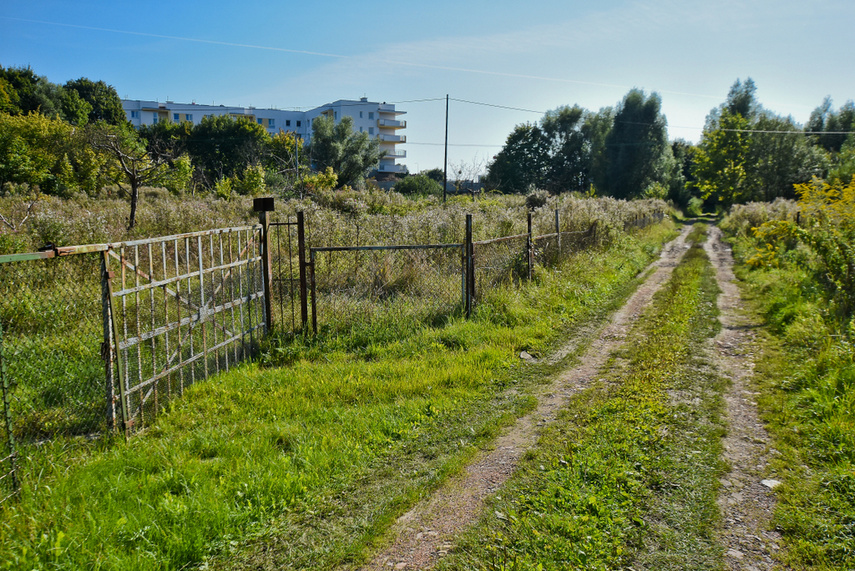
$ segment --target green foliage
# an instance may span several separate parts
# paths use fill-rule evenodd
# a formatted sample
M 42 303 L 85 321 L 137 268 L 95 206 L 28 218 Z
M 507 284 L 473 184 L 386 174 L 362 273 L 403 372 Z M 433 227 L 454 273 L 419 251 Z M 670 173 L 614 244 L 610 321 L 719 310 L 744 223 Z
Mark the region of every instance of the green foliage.
M 748 136 L 745 132 L 749 126 L 748 120 L 741 115 L 735 115 L 726 110 L 718 122 L 718 127 L 711 131 L 705 130 L 701 143 L 695 156 L 695 164 L 693 172 L 696 187 L 704 200 L 709 200 L 726 207 L 739 202 L 745 202 L 748 198 L 746 164 L 749 149 Z
M 657 183 L 667 187 L 677 168 L 667 138 L 667 121 L 661 113 L 661 99 L 656 92 L 647 97 L 642 90 L 632 89 L 617 107 L 614 117 L 614 123 L 605 140 L 605 158 L 606 168 L 604 185 L 602 189 L 606 194 L 619 198 L 634 198 L 642 196 L 646 188 Z
M 377 166 L 382 155 L 377 138 L 372 138 L 365 132 L 359 133 L 353 132 L 353 118 L 348 116 L 343 117 L 337 124 L 332 117 L 320 116 L 313 120 L 313 133 L 307 149 L 314 169 L 321 172 L 331 166 L 338 176 L 338 185 L 343 186 L 359 186 L 369 172 Z
M 442 194 L 442 185 L 426 175 L 419 174 L 406 177 L 395 184 L 394 190 L 402 194 L 408 195 L 429 196 L 433 195 L 436 196 Z
M 73 92 L 77 94 L 80 100 L 84 101 L 89 107 L 88 122 L 104 121 L 109 124 L 120 125 L 127 123 L 127 118 L 120 99 L 114 87 L 107 84 L 103 81 L 93 81 L 86 78 L 69 81 L 63 87 L 68 92 Z
M 258 164 L 270 138 L 264 127 L 246 118 L 235 118 L 225 115 L 204 117 L 200 123 L 193 128 L 186 142 L 188 152 L 197 168 L 197 175 L 199 182 L 208 188 L 213 188 L 215 182 L 222 179 L 239 177 L 248 166 Z
M 762 210 L 756 205 L 747 213 L 747 206 L 730 214 L 728 228 L 734 235 L 734 253 L 745 264 L 739 274 L 746 283 L 755 306 L 771 323 L 768 331 L 763 332 L 762 354 L 757 364 L 761 406 L 780 455 L 772 465 L 786 485 L 780 487 L 774 524 L 784 533 L 786 564 L 795 569 L 840 569 L 855 566 L 855 542 L 851 533 L 855 512 L 850 476 L 855 472 L 855 399 L 853 339 L 855 335 L 852 314 L 851 254 L 853 186 L 818 182 L 799 187 L 800 201 L 785 208 Z M 755 232 L 741 230 L 748 225 L 741 221 L 753 216 Z M 795 210 L 800 212 L 801 225 L 795 225 Z

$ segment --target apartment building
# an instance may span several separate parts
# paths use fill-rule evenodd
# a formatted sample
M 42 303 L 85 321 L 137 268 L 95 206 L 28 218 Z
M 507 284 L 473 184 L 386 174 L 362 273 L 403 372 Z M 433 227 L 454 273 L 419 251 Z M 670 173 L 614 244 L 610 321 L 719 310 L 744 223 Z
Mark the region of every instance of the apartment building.
M 155 124 L 162 121 L 200 123 L 204 117 L 225 115 L 250 119 L 263 126 L 271 135 L 283 131 L 291 131 L 308 141 L 311 136 L 311 125 L 313 120 L 321 115 L 330 116 L 337 122 L 347 115 L 353 118 L 353 131 L 366 133 L 371 137 L 379 139 L 380 149 L 386 152 L 377 169 L 377 176 L 389 175 L 406 171 L 406 167 L 395 160 L 406 158 L 406 151 L 399 147 L 406 142 L 406 136 L 400 132 L 406 128 L 406 122 L 398 118 L 406 112 L 395 109 L 395 104 L 372 102 L 365 97 L 358 100 L 340 100 L 305 111 L 237 107 L 221 105 L 209 105 L 139 100 L 121 100 L 128 119 L 135 128 Z

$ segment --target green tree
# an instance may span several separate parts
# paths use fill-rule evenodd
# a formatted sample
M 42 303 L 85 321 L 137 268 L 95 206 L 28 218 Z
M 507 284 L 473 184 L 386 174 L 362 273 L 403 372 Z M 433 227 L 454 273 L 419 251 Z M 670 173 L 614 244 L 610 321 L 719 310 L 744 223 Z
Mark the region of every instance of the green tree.
M 198 180 L 208 188 L 213 188 L 216 181 L 226 178 L 236 178 L 243 174 L 248 166 L 259 164 L 270 138 L 265 128 L 255 122 L 245 118 L 234 118 L 226 115 L 206 117 L 194 127 L 187 141 L 187 149 L 196 167 Z
M 320 116 L 314 119 L 312 126 L 313 133 L 307 149 L 313 168 L 317 171 L 322 171 L 331 166 L 338 176 L 338 185 L 343 186 L 352 186 L 360 184 L 372 169 L 376 168 L 383 153 L 379 149 L 379 139 L 369 137 L 367 133 L 353 132 L 353 119 L 346 115 L 337 124 L 332 117 Z
M 656 184 L 668 187 L 675 170 L 675 165 L 667 135 L 667 121 L 661 113 L 661 99 L 656 92 L 647 97 L 642 90 L 632 89 L 617 107 L 612 128 L 606 137 L 605 146 L 606 169 L 605 173 L 604 190 L 606 194 L 619 198 L 633 198 L 642 196 L 649 186 Z
M 725 110 L 716 121 L 717 127 L 711 130 L 705 130 L 695 157 L 693 176 L 696 180 L 695 185 L 702 199 L 715 202 L 726 208 L 736 203 L 744 201 L 748 196 L 746 164 L 749 150 L 749 121 L 740 114 L 733 114 Z
M 292 132 L 279 131 L 268 143 L 265 155 L 265 165 L 268 172 L 268 178 L 275 180 L 278 176 L 281 185 L 294 188 L 299 179 L 307 174 L 309 170 L 309 158 L 302 139 Z
M 821 105 L 813 111 L 805 127 L 805 131 L 816 135 L 815 140 L 817 144 L 832 154 L 839 153 L 850 134 L 855 132 L 855 101 L 847 101 L 838 111 L 834 111 L 831 97 L 826 97 Z
M 530 186 L 541 187 L 545 185 L 551 162 L 549 142 L 542 129 L 536 124 L 527 123 L 521 125 L 517 125 L 508 137 L 502 149 L 488 166 L 487 171 L 487 183 L 491 188 L 510 193 L 525 193 Z
M 63 87 L 67 91 L 75 91 L 81 99 L 87 102 L 91 108 L 89 112 L 89 122 L 103 121 L 113 125 L 121 125 L 128 121 L 120 99 L 114 87 L 107 84 L 103 81 L 93 81 L 86 78 L 68 81 Z
M 159 184 L 167 173 L 168 162 L 161 157 L 152 157 L 146 149 L 145 143 L 130 125 L 112 125 L 102 121 L 88 125 L 88 133 L 92 146 L 108 156 L 111 160 L 109 167 L 113 175 L 114 182 L 122 188 L 123 183 L 128 185 L 126 190 L 130 199 L 130 211 L 127 230 L 132 230 L 135 225 L 135 219 L 139 198 L 139 191 L 143 186 Z
M 442 195 L 442 184 L 423 174 L 414 175 L 408 176 L 399 181 L 395 185 L 394 190 L 402 194 L 422 196 L 435 195 Z
M 586 111 L 578 106 L 570 107 L 564 106 L 547 113 L 541 121 L 541 128 L 549 145 L 549 165 L 543 187 L 554 193 L 573 190 L 586 190 L 590 183 L 590 168 L 591 162 L 589 142 L 581 128 Z

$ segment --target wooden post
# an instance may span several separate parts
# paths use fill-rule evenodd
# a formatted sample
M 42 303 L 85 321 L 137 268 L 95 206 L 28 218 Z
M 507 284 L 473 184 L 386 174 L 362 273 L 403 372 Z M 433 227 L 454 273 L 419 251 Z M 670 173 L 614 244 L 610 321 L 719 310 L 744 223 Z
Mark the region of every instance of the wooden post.
M 300 286 L 300 303 L 302 330 L 305 334 L 308 330 L 308 300 L 307 295 L 308 291 L 306 270 L 307 270 L 305 235 L 305 229 L 304 212 L 300 210 L 297 214 L 298 250 L 299 280 Z
M 555 209 L 554 213 L 555 223 L 555 229 L 557 241 L 558 256 L 560 260 L 562 251 L 561 240 L 560 226 L 559 209 Z

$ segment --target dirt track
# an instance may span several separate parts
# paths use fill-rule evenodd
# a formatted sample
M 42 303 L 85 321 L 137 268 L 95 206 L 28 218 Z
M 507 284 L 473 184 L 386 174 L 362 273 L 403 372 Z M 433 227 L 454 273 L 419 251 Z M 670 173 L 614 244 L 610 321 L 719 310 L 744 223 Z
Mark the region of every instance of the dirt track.
M 616 312 L 605 326 L 584 328 L 550 358 L 553 363 L 575 351 L 580 344 L 594 337 L 577 364 L 559 375 L 537 395 L 538 405 L 535 411 L 521 418 L 475 458 L 463 472 L 398 519 L 391 533 L 395 538 L 393 543 L 376 554 L 363 570 L 428 569 L 451 549 L 454 537 L 477 519 L 487 497 L 496 492 L 510 477 L 524 452 L 536 444 L 540 428 L 552 422 L 560 408 L 569 397 L 588 386 L 623 342 L 629 330 L 662 285 L 666 283 L 688 247 L 684 241 L 692 226 L 686 226 L 679 237 L 665 246 L 658 260 L 648 268 L 649 275 L 624 306 Z M 721 294 L 718 301 L 722 331 L 711 343 L 710 351 L 719 372 L 733 381 L 725 397 L 729 430 L 724 442 L 725 458 L 733 468 L 722 480 L 719 504 L 723 518 L 721 539 L 729 569 L 755 571 L 772 569 L 778 536 L 766 529 L 773 505 L 772 492 L 760 481 L 768 459 L 767 439 L 748 385 L 754 365 L 749 350 L 752 324 L 742 315 L 740 294 L 734 282 L 730 250 L 721 240 L 721 231 L 711 226 L 705 249 L 714 267 Z
M 537 395 L 539 405 L 533 412 L 521 418 L 493 442 L 491 448 L 482 452 L 461 474 L 398 519 L 392 532 L 396 538 L 392 544 L 381 551 L 362 570 L 427 569 L 439 558 L 447 553 L 456 534 L 474 522 L 479 515 L 485 499 L 496 491 L 511 475 L 524 452 L 535 445 L 541 427 L 553 421 L 559 408 L 571 395 L 585 388 L 605 364 L 610 354 L 621 345 L 633 323 L 652 299 L 657 290 L 667 281 L 687 249 L 685 239 L 691 227 L 687 225 L 679 237 L 664 247 L 659 259 L 649 267 L 650 274 L 622 308 L 617 311 L 606 325 L 598 330 L 582 330 L 551 358 L 556 361 L 575 350 L 576 346 L 588 339 L 594 338 L 576 366 L 559 375 Z

